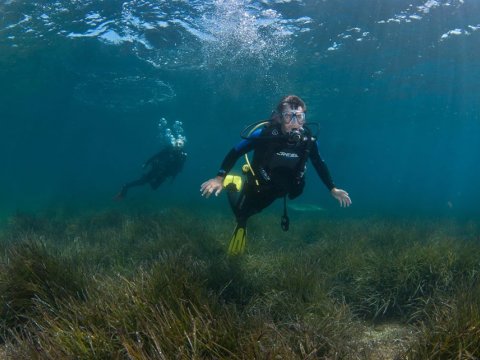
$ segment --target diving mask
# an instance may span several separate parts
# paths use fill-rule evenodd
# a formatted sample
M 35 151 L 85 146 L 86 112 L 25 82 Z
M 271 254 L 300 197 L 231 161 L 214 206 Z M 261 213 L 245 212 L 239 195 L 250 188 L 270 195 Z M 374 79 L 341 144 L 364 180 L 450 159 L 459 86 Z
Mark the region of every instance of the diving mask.
M 184 147 L 185 143 L 184 140 L 179 138 L 174 141 L 174 145 L 176 148 L 180 148 L 180 149 Z
M 286 124 L 290 124 L 295 119 L 296 123 L 302 126 L 305 122 L 306 113 L 302 111 L 296 111 L 290 110 L 292 111 L 288 111 L 282 112 L 282 118 L 284 123 Z

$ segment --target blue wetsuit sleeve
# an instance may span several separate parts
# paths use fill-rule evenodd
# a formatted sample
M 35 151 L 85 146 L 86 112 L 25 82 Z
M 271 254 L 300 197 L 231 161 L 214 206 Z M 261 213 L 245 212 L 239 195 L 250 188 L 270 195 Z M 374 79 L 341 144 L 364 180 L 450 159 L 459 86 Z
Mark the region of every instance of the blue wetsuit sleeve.
M 231 149 L 224 159 L 217 174 L 217 176 L 225 177 L 231 170 L 234 166 L 237 160 L 243 155 L 254 149 L 257 142 L 255 140 L 259 137 L 261 133 L 261 129 L 258 129 L 251 134 L 248 139 L 244 139 Z
M 320 178 L 329 190 L 332 190 L 335 186 L 331 177 L 330 173 L 326 164 L 320 155 L 317 142 L 313 142 L 310 154 L 310 160 Z

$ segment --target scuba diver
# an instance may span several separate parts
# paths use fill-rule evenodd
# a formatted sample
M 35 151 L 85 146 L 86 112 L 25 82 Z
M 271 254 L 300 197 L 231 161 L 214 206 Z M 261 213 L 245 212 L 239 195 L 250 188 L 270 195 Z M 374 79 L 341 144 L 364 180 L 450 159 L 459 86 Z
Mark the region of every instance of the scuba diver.
M 137 180 L 125 184 L 120 191 L 113 199 L 121 200 L 126 196 L 128 191 L 131 187 L 140 186 L 148 183 L 154 191 L 165 181 L 167 177 L 174 178 L 182 169 L 187 156 L 187 155 L 183 150 L 185 143 L 183 139 L 179 138 L 173 141 L 172 145 L 169 145 L 153 156 L 143 165 L 143 168 L 150 166 L 149 172 L 147 172 Z
M 351 200 L 347 192 L 336 187 L 332 179 L 327 166 L 320 156 L 316 139 L 306 121 L 306 106 L 303 100 L 294 95 L 289 95 L 281 99 L 269 120 L 253 124 L 247 127 L 242 133 L 243 140 L 230 150 L 224 159 L 216 177 L 206 181 L 201 186 L 200 193 L 207 198 L 212 194 L 218 195 L 225 188 L 228 192 L 228 198 L 237 222 L 228 249 L 230 255 L 242 254 L 245 248 L 246 240 L 246 228 L 248 217 L 260 212 L 279 198 L 284 197 L 284 211 L 281 221 L 281 227 L 286 232 L 289 227 L 289 220 L 286 210 L 286 197 L 293 200 L 304 191 L 306 163 L 309 158 L 317 173 L 334 198 L 338 200 L 341 207 L 347 207 L 351 205 Z M 242 169 L 246 176 L 245 184 L 241 185 L 241 177 L 229 175 L 236 162 L 244 154 L 247 162 Z M 246 154 L 253 150 L 253 157 L 250 163 Z

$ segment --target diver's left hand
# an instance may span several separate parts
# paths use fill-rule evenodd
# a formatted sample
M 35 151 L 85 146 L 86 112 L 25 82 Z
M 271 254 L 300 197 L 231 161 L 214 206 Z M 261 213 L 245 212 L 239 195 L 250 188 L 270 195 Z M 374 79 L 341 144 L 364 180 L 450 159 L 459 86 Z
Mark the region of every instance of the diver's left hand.
M 352 202 L 348 194 L 345 190 L 334 188 L 331 191 L 332 196 L 339 201 L 341 207 L 346 207 L 350 206 Z

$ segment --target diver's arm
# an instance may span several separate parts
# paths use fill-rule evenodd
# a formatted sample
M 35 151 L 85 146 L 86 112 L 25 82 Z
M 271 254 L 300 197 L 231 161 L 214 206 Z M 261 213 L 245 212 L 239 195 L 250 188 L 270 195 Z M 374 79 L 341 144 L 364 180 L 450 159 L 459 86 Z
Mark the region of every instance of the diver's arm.
M 216 177 L 206 181 L 201 186 L 200 190 L 203 196 L 207 198 L 213 193 L 217 196 L 223 189 L 223 181 L 228 173 L 234 166 L 237 160 L 244 154 L 249 150 L 243 152 L 238 146 L 231 149 L 224 159 L 221 165 Z
M 143 163 L 142 167 L 145 168 L 153 161 L 153 157 L 149 159 L 144 163 Z
M 157 158 L 160 158 L 164 156 L 169 150 L 166 148 L 160 151 L 147 160 L 143 165 L 143 167 L 145 167 L 147 166 Z
M 183 169 L 187 156 L 187 154 L 183 152 L 179 153 L 174 153 L 174 157 L 170 159 L 170 161 L 168 167 L 168 174 L 167 176 L 171 177 L 172 181 Z
M 234 146 L 227 154 L 221 164 L 220 168 L 217 173 L 217 176 L 220 176 L 224 178 L 231 170 L 234 166 L 238 159 L 244 154 L 235 147 Z
M 222 163 L 216 177 L 206 181 L 201 186 L 200 191 L 207 199 L 213 192 L 217 196 L 223 189 L 223 181 L 226 176 L 231 170 L 234 166 L 236 162 L 240 157 L 253 149 L 256 143 L 251 139 L 247 139 L 242 141 L 233 148 L 231 149 L 222 162 Z
M 182 171 L 186 160 L 187 159 L 187 155 L 186 153 L 182 153 L 179 160 L 179 167 L 178 172 Z
M 314 142 L 310 154 L 310 159 L 316 170 L 320 178 L 330 191 L 331 195 L 338 201 L 341 207 L 347 207 L 351 205 L 351 200 L 348 193 L 344 190 L 336 188 L 331 177 L 330 173 L 326 164 L 319 154 L 318 146 L 316 142 Z
M 149 165 L 150 163 L 154 161 L 154 159 L 158 157 L 160 153 L 160 152 L 156 154 L 151 157 L 145 162 L 143 166 L 145 167 Z
M 316 171 L 320 178 L 327 188 L 331 191 L 335 186 L 331 177 L 328 167 L 324 161 L 321 157 L 319 153 L 318 147 L 316 142 L 314 142 L 311 149 L 310 154 L 310 159 Z
M 254 149 L 256 142 L 254 141 L 260 134 L 260 129 L 251 135 L 249 139 L 243 140 L 230 150 L 224 159 L 216 176 L 221 176 L 224 178 L 231 170 L 234 166 L 237 160 L 242 156 Z

